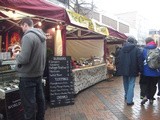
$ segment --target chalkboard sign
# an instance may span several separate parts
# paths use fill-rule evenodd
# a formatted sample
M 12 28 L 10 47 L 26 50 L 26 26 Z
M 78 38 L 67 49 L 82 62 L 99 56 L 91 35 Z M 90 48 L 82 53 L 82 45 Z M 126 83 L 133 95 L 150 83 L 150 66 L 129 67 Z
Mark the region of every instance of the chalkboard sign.
M 51 56 L 48 62 L 49 77 L 50 99 L 50 106 L 52 107 L 56 107 L 61 106 L 74 104 L 74 85 L 71 73 L 71 57 L 69 56 Z

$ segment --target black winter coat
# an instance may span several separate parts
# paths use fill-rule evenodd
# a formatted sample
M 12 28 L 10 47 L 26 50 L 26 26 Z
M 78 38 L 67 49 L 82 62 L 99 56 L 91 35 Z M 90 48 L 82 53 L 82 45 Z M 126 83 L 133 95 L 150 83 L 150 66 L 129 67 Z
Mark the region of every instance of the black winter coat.
M 122 48 L 119 53 L 118 58 L 117 56 L 118 61 L 117 59 L 118 62 L 116 67 L 117 69 L 117 75 L 128 76 L 134 76 L 132 77 L 138 76 L 138 73 L 141 72 L 143 67 L 142 68 L 143 64 L 141 54 L 141 52 L 139 48 L 135 45 L 131 43 L 126 43 Z

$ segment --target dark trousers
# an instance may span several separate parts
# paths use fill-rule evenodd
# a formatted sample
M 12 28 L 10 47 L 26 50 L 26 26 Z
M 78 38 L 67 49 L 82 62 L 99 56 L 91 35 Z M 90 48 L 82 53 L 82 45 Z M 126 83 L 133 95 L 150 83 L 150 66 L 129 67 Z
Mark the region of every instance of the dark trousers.
M 145 97 L 146 93 L 147 86 L 147 82 L 144 78 L 143 73 L 142 75 L 141 73 L 139 82 L 140 86 L 140 95 L 142 98 Z
M 147 87 L 145 91 L 145 96 L 149 99 L 154 100 L 154 96 L 156 92 L 157 88 L 156 85 L 158 81 L 159 77 L 156 77 L 144 76 L 144 79 L 146 83 Z
M 45 108 L 45 100 L 44 95 L 42 82 L 41 77 L 34 77 L 32 78 L 20 78 L 20 79 L 19 87 L 20 93 L 22 104 L 24 108 L 24 114 L 25 120 L 44 120 Z
M 158 80 L 158 96 L 160 96 L 160 77 Z

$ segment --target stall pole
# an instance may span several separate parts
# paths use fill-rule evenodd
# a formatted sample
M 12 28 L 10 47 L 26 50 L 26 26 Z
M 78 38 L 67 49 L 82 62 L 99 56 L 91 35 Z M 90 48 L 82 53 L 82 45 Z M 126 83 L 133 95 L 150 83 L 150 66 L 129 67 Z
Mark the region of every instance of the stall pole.
M 106 64 L 106 59 L 108 51 L 106 45 L 107 47 L 107 40 L 108 39 L 104 38 L 104 58 L 103 59 Z
M 66 26 L 64 26 L 62 30 L 62 56 L 66 56 Z

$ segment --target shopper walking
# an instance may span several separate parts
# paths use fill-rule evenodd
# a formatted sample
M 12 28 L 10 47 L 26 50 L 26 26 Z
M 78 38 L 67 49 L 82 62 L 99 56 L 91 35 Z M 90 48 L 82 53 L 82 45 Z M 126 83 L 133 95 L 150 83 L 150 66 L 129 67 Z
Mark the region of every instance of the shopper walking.
M 125 94 L 124 97 L 127 103 L 127 105 L 134 105 L 133 99 L 134 95 L 134 91 L 136 76 L 138 76 L 140 71 L 142 70 L 142 60 L 140 56 L 141 55 L 140 50 L 136 45 L 137 43 L 136 39 L 132 37 L 129 37 L 126 41 L 122 48 L 119 52 L 119 57 L 118 55 L 119 61 L 117 65 L 117 74 L 123 76 L 123 82 Z
M 22 104 L 24 108 L 24 116 L 25 120 L 44 120 L 45 108 L 45 100 L 43 90 L 42 82 L 42 78 L 45 66 L 46 60 L 46 39 L 45 35 L 42 31 L 42 30 L 35 28 L 33 28 L 33 21 L 28 17 L 21 19 L 20 26 L 24 33 L 24 34 L 21 41 L 21 52 L 17 55 L 16 56 L 16 60 L 17 64 L 16 69 L 20 78 L 19 88 Z
M 156 50 L 157 46 L 156 43 L 155 43 L 153 38 L 149 37 L 147 39 L 146 37 L 145 43 L 146 41 L 146 45 L 143 51 L 143 55 L 142 53 L 144 63 L 143 72 L 144 77 L 142 78 L 144 79 L 147 86 L 145 92 L 145 96 L 141 102 L 142 105 L 146 103 L 144 102 L 147 102 L 149 98 L 151 105 L 153 102 L 153 100 L 155 100 L 154 96 L 156 92 L 157 87 L 156 86 L 156 85 L 158 81 L 159 78 L 160 80 L 160 68 L 155 69 L 151 68 L 150 67 L 148 61 L 147 63 L 148 59 L 149 50 Z M 157 52 L 152 52 L 155 53 Z M 154 63 L 156 63 L 155 61 Z

